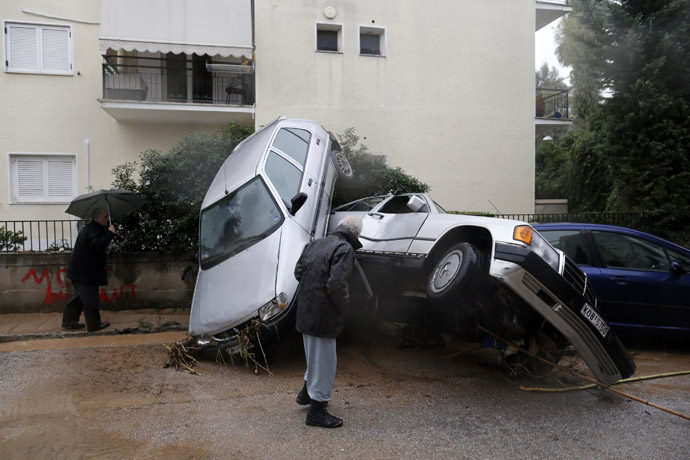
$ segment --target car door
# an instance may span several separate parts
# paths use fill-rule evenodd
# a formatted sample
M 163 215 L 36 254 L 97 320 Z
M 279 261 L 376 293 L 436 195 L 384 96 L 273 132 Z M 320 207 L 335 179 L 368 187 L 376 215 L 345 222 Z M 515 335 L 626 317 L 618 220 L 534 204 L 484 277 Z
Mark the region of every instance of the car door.
M 606 285 L 607 289 L 594 289 L 602 304 L 602 309 L 611 325 L 623 324 L 630 326 L 641 325 L 658 328 L 681 328 L 690 330 L 690 274 L 672 271 L 672 262 L 679 260 L 690 266 L 690 262 L 681 253 L 671 259 L 669 251 L 660 245 L 633 235 L 600 230 L 592 230 L 591 235 L 602 258 L 601 277 L 597 284 Z
M 407 252 L 410 246 L 429 214 L 429 206 L 423 195 L 394 195 L 366 214 L 363 219 L 363 228 L 360 238 L 365 249 L 390 252 Z

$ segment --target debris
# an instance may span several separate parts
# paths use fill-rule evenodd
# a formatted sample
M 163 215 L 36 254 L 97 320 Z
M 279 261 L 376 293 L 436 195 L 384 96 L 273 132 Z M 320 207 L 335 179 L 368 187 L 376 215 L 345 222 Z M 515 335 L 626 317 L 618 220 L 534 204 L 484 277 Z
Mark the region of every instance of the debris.
M 519 386 L 519 389 L 524 391 L 545 392 L 564 392 L 579 391 L 597 388 L 598 384 L 589 384 L 574 387 L 556 388 L 539 388 Z M 690 370 L 684 371 L 666 373 L 630 378 L 620 380 L 611 385 L 619 385 L 619 384 L 636 382 L 661 378 L 685 375 L 690 375 Z

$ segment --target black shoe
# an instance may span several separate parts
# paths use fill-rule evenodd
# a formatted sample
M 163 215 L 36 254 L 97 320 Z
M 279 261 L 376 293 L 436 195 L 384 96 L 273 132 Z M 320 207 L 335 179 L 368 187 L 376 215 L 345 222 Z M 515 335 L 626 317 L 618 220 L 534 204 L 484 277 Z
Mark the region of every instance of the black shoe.
M 306 380 L 302 389 L 298 394 L 296 399 L 296 403 L 300 405 L 307 405 L 311 404 L 312 400 L 308 394 Z
M 321 402 L 312 400 L 310 408 L 306 418 L 306 424 L 310 426 L 316 426 L 328 428 L 335 428 L 343 426 L 343 420 L 328 413 L 326 409 L 328 402 Z
M 89 329 L 88 332 L 95 332 L 103 329 L 108 327 L 111 324 L 108 322 L 103 322 L 101 323 L 100 323 L 99 327 L 95 329 Z
M 82 323 L 75 323 L 77 324 L 69 325 L 63 325 L 62 328 L 66 330 L 75 330 L 82 329 L 86 326 Z

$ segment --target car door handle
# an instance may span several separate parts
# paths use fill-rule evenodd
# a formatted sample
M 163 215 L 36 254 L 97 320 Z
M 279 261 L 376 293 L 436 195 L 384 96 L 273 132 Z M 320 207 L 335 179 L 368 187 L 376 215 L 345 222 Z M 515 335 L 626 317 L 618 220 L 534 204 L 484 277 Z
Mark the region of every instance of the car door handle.
M 610 279 L 618 284 L 627 284 L 627 279 L 623 276 L 613 276 L 615 277 L 611 277 Z
M 374 212 L 370 212 L 372 213 L 368 213 L 369 216 L 378 218 L 379 220 L 384 218 L 384 215 L 380 213 Z

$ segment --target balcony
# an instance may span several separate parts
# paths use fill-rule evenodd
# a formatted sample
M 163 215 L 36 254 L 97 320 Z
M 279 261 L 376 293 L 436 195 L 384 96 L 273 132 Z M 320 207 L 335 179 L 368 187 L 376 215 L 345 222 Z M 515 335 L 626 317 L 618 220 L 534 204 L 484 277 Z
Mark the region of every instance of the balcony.
M 537 31 L 570 12 L 572 8 L 570 0 L 535 0 L 536 12 L 535 31 Z
M 569 111 L 569 89 L 562 89 L 536 88 L 536 95 L 535 111 L 537 134 L 541 130 L 546 129 L 550 126 L 567 126 L 572 125 L 572 120 Z
M 215 62 L 208 56 L 177 54 L 169 53 L 161 57 L 124 56 L 120 54 L 103 54 L 101 107 L 118 121 L 145 123 L 177 123 L 207 125 L 217 125 L 232 122 L 247 124 L 253 123 L 255 92 L 253 64 L 243 65 L 227 62 Z

